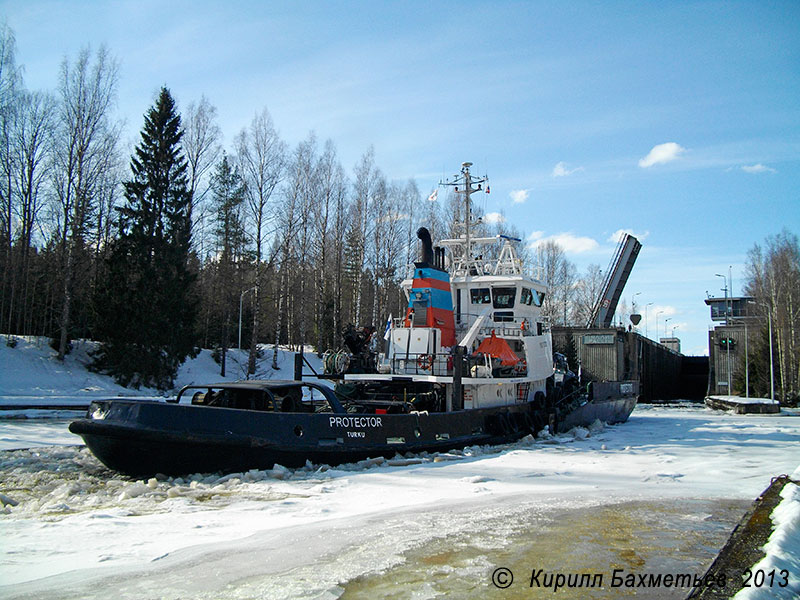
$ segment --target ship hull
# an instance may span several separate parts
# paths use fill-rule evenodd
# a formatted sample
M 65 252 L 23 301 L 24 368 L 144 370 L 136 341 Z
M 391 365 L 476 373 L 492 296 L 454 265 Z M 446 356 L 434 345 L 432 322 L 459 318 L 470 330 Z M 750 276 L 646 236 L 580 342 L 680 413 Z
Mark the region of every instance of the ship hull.
M 326 413 L 313 414 L 268 412 L 132 400 L 94 401 L 86 418 L 71 422 L 70 431 L 81 436 L 92 453 L 109 468 L 134 476 L 157 475 L 180 475 L 198 472 L 232 472 L 272 468 L 276 465 L 299 468 L 307 463 L 337 465 L 381 456 L 388 457 L 406 453 L 441 452 L 476 445 L 507 443 L 538 432 L 547 425 L 562 430 L 579 425 L 588 425 L 597 419 L 611 423 L 625 421 L 637 402 L 635 396 L 586 403 L 565 415 L 526 402 L 508 406 L 435 413 L 378 414 Z
M 380 456 L 390 457 L 399 453 L 444 451 L 476 444 L 496 444 L 514 440 L 536 431 L 537 426 L 527 405 L 481 410 L 444 413 L 380 414 L 333 414 L 272 413 L 152 402 L 116 401 L 94 403 L 89 412 L 103 414 L 103 418 L 89 418 L 73 421 L 69 430 L 82 436 L 89 449 L 109 468 L 133 475 L 163 474 L 221 471 L 232 472 L 253 469 L 266 469 L 278 464 L 288 467 L 300 467 L 307 462 L 334 465 Z
M 637 404 L 637 398 L 623 397 L 586 403 L 565 415 L 558 425 L 560 432 L 579 426 L 586 427 L 598 420 L 607 424 L 625 423 Z

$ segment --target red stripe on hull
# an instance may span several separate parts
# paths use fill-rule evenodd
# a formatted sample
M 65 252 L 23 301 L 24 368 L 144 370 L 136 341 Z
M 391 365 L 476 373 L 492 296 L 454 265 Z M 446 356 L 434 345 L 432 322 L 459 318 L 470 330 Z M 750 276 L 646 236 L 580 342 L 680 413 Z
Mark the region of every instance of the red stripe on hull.
M 451 292 L 451 287 L 449 282 L 437 280 L 438 279 L 428 278 L 421 279 L 419 278 L 414 278 L 412 285 L 412 289 L 429 288 L 437 289 L 442 291 Z

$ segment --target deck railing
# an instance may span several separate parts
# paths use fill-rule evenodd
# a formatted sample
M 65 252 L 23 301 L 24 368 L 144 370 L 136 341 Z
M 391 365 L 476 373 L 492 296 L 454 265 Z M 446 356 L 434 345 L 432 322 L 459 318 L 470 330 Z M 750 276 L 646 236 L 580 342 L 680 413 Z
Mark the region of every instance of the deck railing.
M 411 353 L 397 355 L 388 362 L 392 374 L 407 375 L 453 376 L 453 356 L 445 353 L 433 354 L 416 354 Z M 481 354 L 465 357 L 462 377 L 494 378 L 523 377 L 527 375 L 527 368 L 522 366 L 516 367 L 501 367 L 498 360 L 481 353 Z

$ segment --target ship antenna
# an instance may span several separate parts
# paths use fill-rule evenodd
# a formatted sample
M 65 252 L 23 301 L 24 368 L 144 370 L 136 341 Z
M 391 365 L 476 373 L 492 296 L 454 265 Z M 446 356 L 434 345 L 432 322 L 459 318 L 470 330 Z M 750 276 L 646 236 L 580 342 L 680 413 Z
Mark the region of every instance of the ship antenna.
M 483 191 L 483 184 L 488 181 L 488 177 L 473 178 L 470 173 L 471 162 L 464 162 L 462 165 L 461 174 L 454 177 L 452 181 L 440 181 L 440 185 L 445 185 L 454 187 L 455 193 L 464 195 L 465 207 L 466 212 L 464 221 L 465 235 L 465 247 L 467 260 L 471 261 L 472 257 L 471 238 L 471 227 L 478 224 L 480 220 L 472 222 L 471 194 L 479 191 Z

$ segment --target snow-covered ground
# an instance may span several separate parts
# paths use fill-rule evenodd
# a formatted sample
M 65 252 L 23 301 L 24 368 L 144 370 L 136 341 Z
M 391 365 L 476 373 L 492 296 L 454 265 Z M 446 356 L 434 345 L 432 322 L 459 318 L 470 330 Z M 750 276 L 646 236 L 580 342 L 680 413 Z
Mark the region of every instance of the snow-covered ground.
M 714 395 L 709 397 L 711 398 L 731 403 L 740 404 L 767 404 L 771 405 L 775 404 L 779 404 L 777 400 L 773 400 L 768 398 L 752 397 L 746 397 L 727 395 Z
M 175 389 L 165 392 L 147 388 L 136 390 L 117 385 L 110 377 L 89 371 L 87 367 L 91 362 L 91 352 L 98 348 L 95 342 L 80 340 L 73 341 L 73 348 L 62 363 L 56 359 L 56 352 L 49 347 L 47 338 L 38 337 L 30 338 L 16 337 L 16 347 L 7 346 L 4 335 L 0 344 L 0 409 L 4 405 L 34 405 L 49 404 L 61 406 L 84 405 L 96 398 L 125 397 L 139 397 L 148 398 L 174 395 L 183 385 L 245 379 L 248 350 L 229 350 L 225 377 L 220 377 L 220 365 L 213 361 L 211 350 L 201 350 L 197 357 L 187 360 L 180 368 L 175 383 Z M 257 377 L 265 379 L 292 378 L 294 372 L 293 353 L 279 352 L 278 371 L 271 368 L 272 348 L 264 349 L 265 359 L 260 362 Z M 306 359 L 318 370 L 322 362 L 312 353 L 306 353 Z M 19 411 L 5 415 L 21 416 Z
M 559 590 L 558 597 L 614 598 L 634 590 L 609 589 L 613 567 L 640 574 L 679 569 L 701 576 L 737 519 L 774 476 L 788 472 L 800 477 L 800 414 L 791 411 L 775 415 L 734 415 L 697 406 L 638 406 L 627 424 L 579 429 L 554 437 L 530 438 L 502 447 L 477 447 L 451 453 L 374 460 L 333 468 L 316 464 L 293 470 L 281 468 L 222 476 L 213 474 L 137 481 L 108 471 L 66 431 L 67 420 L 0 420 L 0 438 L 9 450 L 0 451 L 0 490 L 5 513 L 0 515 L 0 598 L 317 598 L 552 597 L 555 592 L 530 589 L 531 568 L 556 573 L 590 572 L 604 574 L 604 590 Z M 789 565 L 792 588 L 771 588 L 769 597 L 792 598 L 797 594 L 798 496 L 791 483 L 778 518 L 781 544 L 772 565 Z M 511 567 L 516 575 L 513 589 L 495 589 L 491 577 L 500 567 Z M 689 589 L 636 590 L 639 597 L 684 598 Z M 724 527 L 716 527 L 716 543 L 704 541 L 705 532 L 714 526 L 722 507 L 733 515 Z M 665 533 L 658 520 L 677 522 L 681 533 Z M 15 378 L 2 362 L 3 381 Z M 70 395 L 51 383 L 53 394 Z

